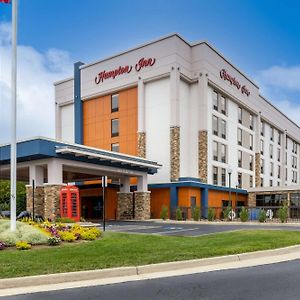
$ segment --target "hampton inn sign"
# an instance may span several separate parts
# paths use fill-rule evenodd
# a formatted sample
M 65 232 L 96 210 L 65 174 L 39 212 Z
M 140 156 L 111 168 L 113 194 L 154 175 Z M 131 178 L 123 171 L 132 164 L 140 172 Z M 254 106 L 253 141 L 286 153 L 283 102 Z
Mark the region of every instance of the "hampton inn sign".
M 109 78 L 115 79 L 117 77 L 123 74 L 127 74 L 131 72 L 133 68 L 132 65 L 126 65 L 124 66 L 120 66 L 117 68 L 113 70 L 107 71 L 105 70 L 99 73 L 98 74 L 95 78 L 95 83 L 98 84 Z M 149 67 L 154 65 L 157 59 L 153 58 L 146 58 L 142 57 L 135 65 L 135 69 L 138 73 L 141 69 Z
M 248 96 L 250 95 L 250 91 L 247 89 L 245 85 L 241 86 L 241 85 L 237 79 L 229 74 L 227 72 L 225 69 L 222 69 L 220 72 L 220 77 L 226 81 L 229 81 L 230 84 L 236 86 L 236 87 L 239 91 L 240 89 L 242 94 L 246 94 Z

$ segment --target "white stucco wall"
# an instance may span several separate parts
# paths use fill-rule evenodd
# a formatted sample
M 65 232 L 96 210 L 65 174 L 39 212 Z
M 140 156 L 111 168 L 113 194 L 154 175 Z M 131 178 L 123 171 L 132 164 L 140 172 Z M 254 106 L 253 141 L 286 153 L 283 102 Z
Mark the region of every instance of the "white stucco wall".
M 72 104 L 68 104 L 70 105 L 67 105 L 60 107 L 61 113 L 61 140 L 64 141 L 72 143 L 74 143 L 74 105 Z

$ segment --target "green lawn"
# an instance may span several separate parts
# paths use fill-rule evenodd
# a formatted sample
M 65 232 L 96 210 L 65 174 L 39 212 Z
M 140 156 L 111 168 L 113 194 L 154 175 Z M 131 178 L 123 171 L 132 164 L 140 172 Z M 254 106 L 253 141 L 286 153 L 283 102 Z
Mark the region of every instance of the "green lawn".
M 184 260 L 216 256 L 283 247 L 298 244 L 300 244 L 300 232 L 293 231 L 261 230 L 240 231 L 221 233 L 194 238 L 188 237 L 173 237 L 150 235 L 127 234 L 117 233 L 106 233 L 103 239 L 92 242 L 86 242 L 78 244 L 65 244 L 59 247 L 52 247 L 41 249 L 33 249 L 28 251 L 6 250 L 0 252 L 0 278 L 34 275 L 84 270 L 99 269 L 122 266 L 132 266 L 172 261 Z

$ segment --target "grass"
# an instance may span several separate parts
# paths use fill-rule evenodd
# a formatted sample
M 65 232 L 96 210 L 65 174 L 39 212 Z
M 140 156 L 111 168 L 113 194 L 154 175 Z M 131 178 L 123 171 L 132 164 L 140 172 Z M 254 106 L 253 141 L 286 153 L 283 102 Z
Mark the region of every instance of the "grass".
M 247 230 L 222 233 L 193 238 L 189 237 L 173 237 L 150 235 L 124 234 L 122 233 L 106 233 L 104 238 L 93 242 L 86 242 L 78 244 L 67 244 L 57 247 L 34 249 L 27 251 L 5 250 L 0 252 L 0 278 L 24 276 L 65 272 L 108 268 L 112 267 L 131 266 L 163 262 L 184 260 L 209 257 L 255 251 L 267 249 L 272 249 L 291 245 L 300 244 L 300 232 L 293 231 L 261 230 Z

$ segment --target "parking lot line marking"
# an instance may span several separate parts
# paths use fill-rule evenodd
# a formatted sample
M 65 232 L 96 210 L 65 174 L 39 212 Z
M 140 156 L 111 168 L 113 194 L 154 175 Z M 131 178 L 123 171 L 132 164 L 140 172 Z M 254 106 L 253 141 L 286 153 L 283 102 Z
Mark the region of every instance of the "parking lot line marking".
M 176 230 L 172 230 L 157 232 L 151 234 L 155 235 L 159 235 L 173 233 L 181 232 L 192 231 L 200 229 L 198 228 L 191 228 L 189 229 L 184 229 Z

